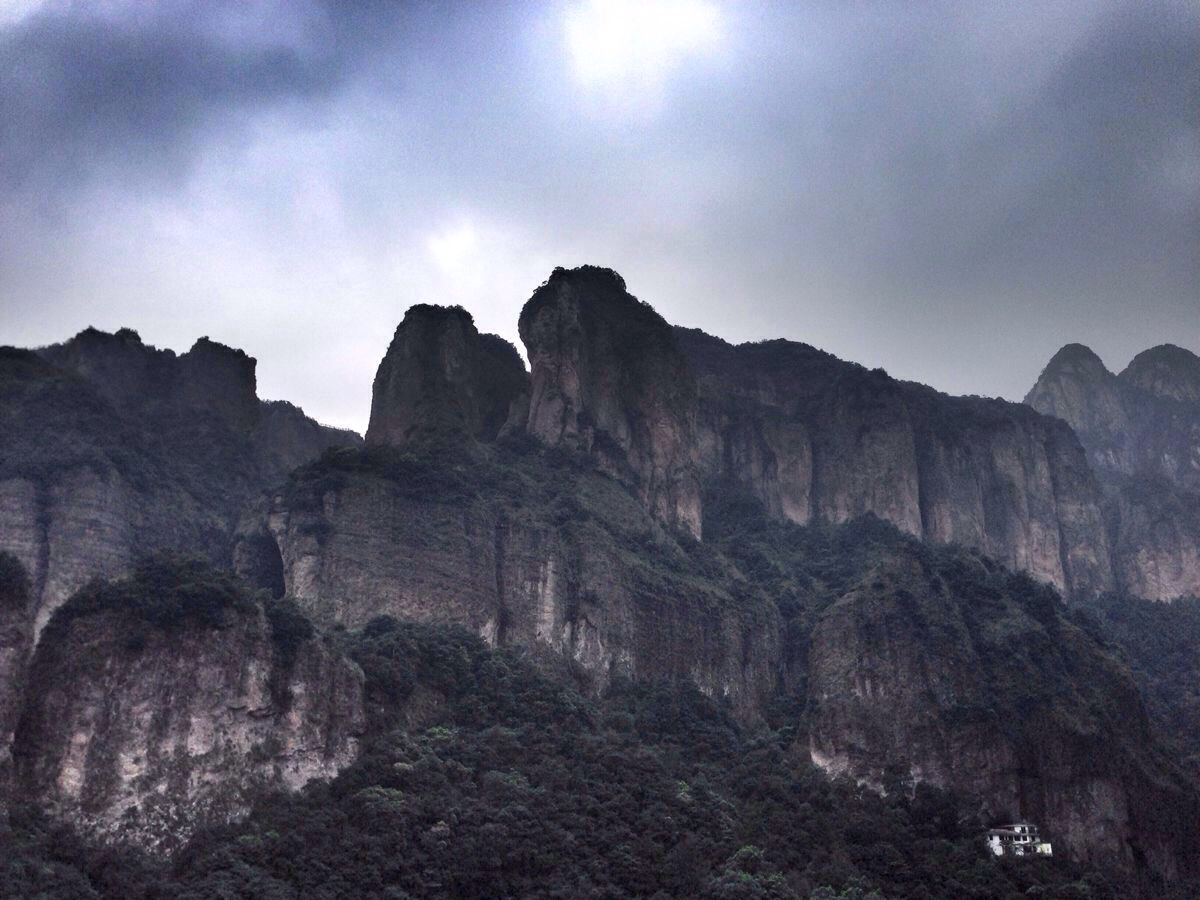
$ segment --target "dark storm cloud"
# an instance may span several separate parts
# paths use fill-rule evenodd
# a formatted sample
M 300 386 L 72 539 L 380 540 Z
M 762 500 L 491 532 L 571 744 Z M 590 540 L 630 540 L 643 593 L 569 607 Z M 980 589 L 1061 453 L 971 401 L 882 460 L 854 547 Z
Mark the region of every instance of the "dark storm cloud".
M 1091 287 L 1137 260 L 1159 264 L 1158 274 L 1194 279 L 1196 257 L 1185 245 L 1195 240 L 1199 196 L 1186 168 L 1200 147 L 1200 28 L 1186 17 L 1124 15 L 1100 25 L 1034 95 L 963 145 L 949 180 L 924 177 L 918 161 L 909 173 L 899 172 L 893 183 L 921 189 L 907 194 L 904 201 L 927 222 L 946 222 L 942 235 L 955 285 L 1009 278 L 1073 280 Z M 918 259 L 924 272 L 938 271 L 925 253 Z M 953 143 L 954 135 L 945 135 L 942 145 Z
M 386 29 L 395 15 L 385 3 L 291 3 L 255 20 L 248 5 L 230 0 L 126 4 L 50 3 L 0 33 L 0 172 L 6 189 L 69 190 L 81 180 L 109 175 L 177 174 L 212 130 L 226 128 L 241 114 L 250 114 L 285 100 L 312 101 L 332 93 L 369 48 L 371 34 Z

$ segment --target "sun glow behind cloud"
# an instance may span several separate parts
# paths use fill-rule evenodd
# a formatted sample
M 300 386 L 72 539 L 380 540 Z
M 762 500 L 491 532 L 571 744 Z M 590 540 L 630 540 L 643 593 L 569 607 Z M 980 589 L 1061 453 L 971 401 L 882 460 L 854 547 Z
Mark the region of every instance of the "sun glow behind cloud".
M 721 38 L 720 17 L 716 6 L 703 0 L 586 0 L 568 11 L 564 21 L 566 43 L 576 78 L 585 88 L 630 100 L 654 101 L 675 69 L 688 58 L 713 48 Z

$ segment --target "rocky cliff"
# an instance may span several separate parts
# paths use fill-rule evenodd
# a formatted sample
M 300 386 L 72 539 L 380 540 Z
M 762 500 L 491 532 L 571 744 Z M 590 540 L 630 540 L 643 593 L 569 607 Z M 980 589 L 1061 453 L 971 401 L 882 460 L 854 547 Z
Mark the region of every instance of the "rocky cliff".
M 147 346 L 129 329 L 111 335 L 89 329 L 70 341 L 37 352 L 0 348 L 0 549 L 14 553 L 29 574 L 40 631 L 56 607 L 91 578 L 125 574 L 137 557 L 163 549 L 198 553 L 220 564 L 229 561 L 234 528 L 243 505 L 289 470 L 332 446 L 359 444 L 357 435 L 319 426 L 294 407 L 260 403 L 255 394 L 254 359 L 204 339 L 182 357 Z
M 1053 357 L 1024 401 L 1039 411 L 1062 418 L 1075 430 L 1104 489 L 1106 515 L 1114 561 L 1115 585 L 1127 593 L 1166 601 L 1185 594 L 1200 594 L 1200 389 L 1200 358 L 1179 347 L 1165 345 L 1140 353 L 1119 376 L 1112 374 L 1092 351 L 1079 345 L 1067 345 Z
M 200 448 L 188 446 L 193 452 L 207 452 L 204 443 L 248 442 L 250 454 L 262 480 L 273 481 L 332 446 L 358 446 L 362 441 L 355 433 L 318 424 L 292 404 L 280 401 L 260 401 L 256 389 L 256 360 L 244 352 L 201 337 L 186 354 L 179 354 L 144 344 L 135 330 L 121 329 L 112 335 L 90 327 L 66 342 L 38 349 L 38 354 L 58 368 L 76 375 L 125 419 L 163 430 L 162 440 L 180 447 L 200 442 Z
M 696 397 L 695 380 L 668 324 L 649 306 L 629 294 L 621 277 L 610 270 L 587 266 L 571 270 L 557 269 L 523 307 L 518 325 L 529 356 L 532 380 L 526 431 L 549 445 L 580 449 L 592 456 L 610 474 L 631 485 L 654 515 L 697 536 L 701 529 L 700 486 L 694 464 Z
M 1089 593 L 1111 586 L 1111 567 L 1098 490 L 1075 436 L 1060 423 L 1004 401 L 952 397 L 842 361 L 806 345 L 783 341 L 733 346 L 696 330 L 676 329 L 678 341 L 699 381 L 700 461 L 707 478 L 728 478 L 747 486 L 772 514 L 797 522 L 841 522 L 871 512 L 910 534 L 935 542 L 958 543 L 981 550 L 1068 593 Z
M 479 334 L 469 313 L 459 307 L 420 305 L 410 308 L 398 327 L 375 378 L 367 443 L 397 446 L 434 437 L 459 437 L 489 441 L 494 440 L 509 417 L 515 403 L 528 391 L 528 379 L 523 362 L 513 346 L 497 336 Z
M 1197 792 L 1158 747 L 1127 671 L 1097 635 L 1071 618 L 1045 581 L 1076 597 L 1122 585 L 1156 596 L 1187 583 L 1200 530 L 1177 467 L 1144 473 L 1112 410 L 1139 426 L 1127 392 L 1153 399 L 1156 411 L 1188 409 L 1189 381 L 1153 354 L 1128 377 L 1107 375 L 1083 349 L 1065 350 L 1045 388 L 1046 406 L 1107 432 L 1106 459 L 1128 452 L 1132 470 L 1097 484 L 1094 448 L 1061 419 L 1014 403 L 945 396 L 785 340 L 736 347 L 698 332 L 672 328 L 607 269 L 556 270 L 524 307 L 519 324 L 532 369 L 527 376 L 514 348 L 479 332 L 463 310 L 417 306 L 405 316 L 377 373 L 368 444 L 322 430 L 293 407 L 257 401 L 250 358 L 207 341 L 180 358 L 143 346 L 134 333 L 89 334 L 41 354 L 0 350 L 0 543 L 29 573 L 28 601 L 19 576 L 0 580 L 0 666 L 14 673 L 0 701 L 0 728 L 12 728 L 17 791 L 98 836 L 122 835 L 165 850 L 166 835 L 239 814 L 256 790 L 331 775 L 355 755 L 363 684 L 337 649 L 356 639 L 339 628 L 381 634 L 378 616 L 463 625 L 495 647 L 517 648 L 593 696 L 627 680 L 694 684 L 749 725 L 777 728 L 778 745 L 874 786 L 925 781 L 951 790 L 983 817 L 1035 817 L 1068 857 L 1165 875 L 1200 874 Z M 187 572 L 82 586 L 96 574 L 121 579 L 147 551 L 183 549 L 235 570 L 263 594 L 252 600 L 229 581 Z M 407 680 L 381 663 L 380 677 Z
M 1120 374 L 1121 379 L 1157 397 L 1191 403 L 1200 402 L 1200 357 L 1188 350 L 1174 345 L 1166 344 L 1149 349 L 1138 354 Z
M 1140 353 L 1119 376 L 1111 373 L 1091 350 L 1075 344 L 1064 347 L 1052 358 L 1025 399 L 1025 404 L 1064 420 L 1076 431 L 1098 473 L 1104 476 L 1140 474 L 1160 474 L 1181 489 L 1200 491 L 1200 374 L 1200 358 L 1179 347 L 1165 345 Z
M 132 842 L 161 852 L 179 846 L 197 827 L 226 821 L 244 814 L 256 792 L 271 788 L 298 788 L 313 778 L 330 777 L 354 758 L 363 728 L 362 673 L 284 611 L 262 608 L 226 580 L 195 567 L 144 567 L 128 582 L 94 583 L 55 613 L 30 665 L 28 692 L 13 746 L 16 790 L 90 836 Z
M 694 542 L 681 545 L 617 481 L 535 446 L 523 445 L 516 449 L 489 448 L 486 454 L 467 459 L 447 446 L 418 457 L 387 447 L 329 457 L 297 473 L 259 518 L 248 517 L 242 528 L 244 575 L 271 570 L 262 558 L 278 553 L 286 592 L 318 623 L 359 627 L 377 615 L 465 625 L 493 644 L 523 646 L 565 663 L 588 690 L 601 691 L 613 678 L 691 680 L 708 694 L 725 699 L 747 720 L 756 720 L 778 676 L 778 626 L 775 608 L 761 597 L 739 602 L 726 584 L 729 573 L 705 556 L 707 550 Z M 697 566 L 715 566 L 716 578 L 696 577 Z
M 247 428 L 255 423 L 258 411 L 256 391 L 255 360 L 243 352 L 212 341 L 206 337 L 199 339 L 188 352 L 181 355 L 144 344 L 135 330 L 122 329 L 112 335 L 90 327 L 64 343 L 41 348 L 38 354 L 58 367 L 77 374 L 118 410 L 127 414 L 146 416 L 171 412 L 191 417 L 213 415 L 232 425 Z
M 1053 596 L 1030 581 L 990 572 L 966 557 L 944 562 L 910 548 L 883 561 L 823 613 L 813 630 L 809 652 L 810 749 L 814 760 L 831 773 L 846 773 L 879 785 L 902 772 L 901 782 L 934 784 L 976 800 L 989 821 L 1032 819 L 1077 861 L 1119 863 L 1128 870 L 1144 866 L 1175 875 L 1198 864 L 1195 834 L 1181 833 L 1176 824 L 1200 814 L 1197 797 L 1184 775 L 1154 744 L 1143 707 L 1131 678 L 1092 636 L 1065 620 Z

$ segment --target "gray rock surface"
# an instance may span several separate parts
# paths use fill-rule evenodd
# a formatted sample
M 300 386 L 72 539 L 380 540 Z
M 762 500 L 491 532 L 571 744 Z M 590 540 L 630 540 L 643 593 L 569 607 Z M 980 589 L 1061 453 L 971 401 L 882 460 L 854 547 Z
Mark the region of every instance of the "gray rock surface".
M 696 389 L 694 377 L 677 345 L 671 328 L 653 309 L 628 293 L 621 277 L 610 270 L 586 266 L 571 270 L 557 269 L 523 307 L 518 325 L 529 356 L 532 382 L 526 428 L 529 433 L 547 444 L 581 450 L 592 456 L 604 469 L 632 487 L 655 517 L 699 536 L 701 528 L 700 484 L 694 463 L 696 440 Z
M 192 624 L 166 630 L 141 623 L 120 610 L 107 610 L 72 619 L 67 627 L 50 629 L 33 657 L 28 680 L 38 688 L 28 692 L 14 747 L 16 789 L 92 837 L 128 841 L 160 853 L 181 845 L 197 827 L 229 821 L 245 813 L 256 791 L 271 788 L 297 789 L 314 778 L 329 778 L 354 758 L 364 726 L 361 672 L 317 639 L 304 641 L 285 665 L 261 611 L 230 611 L 219 629 Z
M 951 397 L 840 360 L 805 345 L 780 340 L 735 346 L 695 330 L 676 329 L 679 343 L 698 379 L 700 396 L 699 457 L 706 478 L 729 478 L 750 488 L 771 514 L 797 522 L 843 522 L 869 512 L 924 540 L 975 547 L 1068 593 L 1086 593 L 1111 587 L 1112 574 L 1099 490 L 1075 436 L 1060 423 L 1005 401 Z

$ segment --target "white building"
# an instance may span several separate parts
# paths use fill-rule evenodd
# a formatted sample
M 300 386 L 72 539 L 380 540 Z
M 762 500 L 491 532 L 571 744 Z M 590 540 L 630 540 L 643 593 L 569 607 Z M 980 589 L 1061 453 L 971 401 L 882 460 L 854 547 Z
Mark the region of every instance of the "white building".
M 1052 856 L 1052 844 L 1040 840 L 1037 827 L 1029 823 L 1018 823 L 991 829 L 987 832 L 988 848 L 997 856 Z

